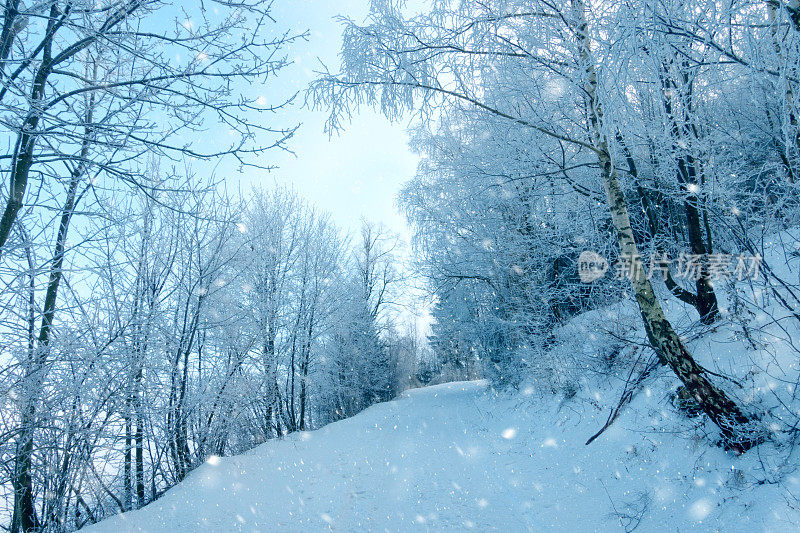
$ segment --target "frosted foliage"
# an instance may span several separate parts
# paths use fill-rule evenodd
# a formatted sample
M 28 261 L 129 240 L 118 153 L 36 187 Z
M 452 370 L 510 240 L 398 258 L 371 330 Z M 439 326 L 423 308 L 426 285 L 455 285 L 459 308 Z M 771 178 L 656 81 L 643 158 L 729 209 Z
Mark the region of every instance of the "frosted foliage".
M 305 94 L 305 104 L 324 112 L 332 134 L 367 107 L 404 127 L 420 162 L 396 200 L 410 228 L 410 244 L 371 220 L 349 233 L 286 185 L 237 191 L 236 169 L 255 181 L 273 164 L 270 149 L 296 149 L 295 109 L 267 86 L 290 64 L 307 68 L 291 44 L 318 36 L 283 32 L 268 2 L 74 1 L 8 2 L 0 14 L 0 110 L 5 136 L 0 197 L 0 487 L 0 525 L 13 533 L 57 533 L 82 529 L 101 531 L 663 530 L 795 531 L 800 520 L 796 446 L 800 424 L 800 190 L 800 8 L 787 0 L 540 1 L 536 0 L 371 0 L 368 15 L 343 14 L 340 63 L 322 66 Z M 363 145 L 370 179 L 383 184 L 382 167 L 367 164 L 388 151 L 377 141 Z M 289 1 L 278 12 L 314 17 Z

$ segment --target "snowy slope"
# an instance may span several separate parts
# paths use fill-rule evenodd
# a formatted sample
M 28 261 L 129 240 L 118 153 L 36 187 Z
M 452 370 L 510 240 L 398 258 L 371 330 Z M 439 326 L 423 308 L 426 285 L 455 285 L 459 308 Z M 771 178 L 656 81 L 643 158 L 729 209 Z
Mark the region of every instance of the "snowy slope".
M 312 432 L 294 434 L 282 440 L 267 443 L 244 455 L 213 460 L 194 471 L 187 480 L 142 510 L 121 515 L 86 529 L 92 533 L 134 531 L 460 531 L 472 528 L 481 531 L 621 531 L 639 524 L 639 531 L 795 531 L 800 519 L 784 497 L 798 485 L 798 479 L 772 484 L 755 482 L 750 476 L 763 458 L 762 451 L 737 459 L 697 438 L 692 432 L 672 432 L 680 423 L 664 404 L 664 390 L 646 390 L 608 432 L 587 448 L 583 443 L 605 420 L 606 412 L 590 398 L 576 397 L 559 405 L 531 390 L 498 396 L 482 382 L 444 384 L 403 394 L 398 400 L 372 407 L 355 417 Z M 595 391 L 592 395 L 612 402 L 615 390 Z

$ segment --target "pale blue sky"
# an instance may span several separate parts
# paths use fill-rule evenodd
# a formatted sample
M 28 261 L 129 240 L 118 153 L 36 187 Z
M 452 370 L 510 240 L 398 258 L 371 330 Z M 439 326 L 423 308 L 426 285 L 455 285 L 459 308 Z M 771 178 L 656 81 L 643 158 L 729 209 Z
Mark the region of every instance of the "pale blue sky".
M 274 0 L 271 13 L 276 23 L 263 28 L 272 35 L 309 32 L 308 40 L 292 43 L 283 52 L 293 63 L 262 84 L 236 83 L 235 90 L 266 108 L 278 105 L 296 93 L 300 93 L 294 105 L 272 113 L 255 114 L 251 119 L 271 128 L 288 128 L 300 123 L 300 129 L 286 146 L 295 154 L 273 149 L 255 161 L 260 165 L 279 167 L 271 172 L 248 166 L 238 173 L 238 163 L 234 158 L 196 162 L 193 171 L 210 173 L 232 193 L 239 191 L 245 195 L 256 185 L 268 189 L 277 185 L 290 186 L 309 203 L 330 215 L 337 226 L 349 235 L 356 235 L 362 219 L 382 224 L 402 240 L 396 256 L 408 266 L 410 231 L 396 204 L 397 195 L 403 185 L 414 176 L 419 158 L 408 148 L 407 122 L 392 123 L 371 109 L 362 109 L 342 131 L 331 136 L 323 130 L 328 113 L 303 107 L 305 91 L 323 62 L 332 71 L 338 71 L 342 25 L 334 18 L 341 15 L 360 22 L 367 16 L 370 0 Z M 401 320 L 408 321 L 413 314 L 422 313 L 416 320 L 420 332 L 424 332 L 429 321 L 425 299 L 410 281 L 400 289 L 403 307 L 398 309 Z M 208 146 L 206 152 L 228 148 L 230 130 L 209 120 L 206 131 L 188 133 L 185 140 Z M 175 24 L 191 27 L 200 7 L 186 0 L 175 5 L 174 21 L 160 12 L 154 16 L 163 17 L 167 26 Z M 265 134 L 259 141 L 270 143 L 275 138 Z M 413 0 L 415 9 L 425 0 Z M 175 61 L 187 61 L 178 54 Z
M 419 158 L 408 148 L 407 122 L 392 123 L 371 109 L 362 109 L 343 131 L 330 136 L 324 131 L 326 112 L 301 108 L 302 96 L 297 105 L 279 115 L 282 124 L 301 122 L 302 126 L 289 145 L 296 155 L 274 151 L 269 162 L 280 167 L 272 172 L 246 171 L 242 182 L 243 188 L 253 183 L 291 185 L 305 199 L 332 216 L 333 220 L 342 230 L 355 234 L 363 218 L 383 224 L 406 244 L 410 238 L 409 228 L 396 206 L 396 197 L 404 183 L 414 176 Z M 341 24 L 333 19 L 340 14 L 360 22 L 366 16 L 370 0 L 276 0 L 273 14 L 281 28 L 310 31 L 309 41 L 295 44 L 288 49 L 288 57 L 295 62 L 264 87 L 258 88 L 257 96 L 264 96 L 268 103 L 278 102 L 297 91 L 303 91 L 319 69 L 321 60 L 333 71 L 338 70 L 341 39 Z M 430 320 L 427 299 L 409 282 L 401 289 L 398 319 L 402 322 L 412 321 L 416 323 L 418 334 L 424 336 L 428 331 Z M 410 248 L 401 244 L 401 260 L 410 259 Z
M 247 171 L 242 184 L 261 182 L 266 186 L 273 183 L 290 184 L 306 199 L 331 215 L 336 223 L 346 231 L 359 227 L 361 217 L 384 224 L 405 238 L 409 236 L 404 219 L 398 212 L 395 204 L 396 196 L 402 185 L 414 175 L 418 158 L 407 147 L 406 123 L 392 124 L 372 110 L 364 109 L 344 131 L 331 137 L 324 132 L 325 112 L 302 109 L 299 104 L 280 114 L 281 123 L 301 122 L 302 126 L 289 145 L 296 155 L 274 152 L 269 156 L 280 169 L 271 172 Z M 343 14 L 360 22 L 365 17 L 369 6 L 369 0 L 276 0 L 273 13 L 280 27 L 310 31 L 309 41 L 291 45 L 287 54 L 295 63 L 264 87 L 253 87 L 271 103 L 279 101 L 285 96 L 304 89 L 314 77 L 313 71 L 319 69 L 319 57 L 332 71 L 338 68 L 342 26 L 333 17 Z

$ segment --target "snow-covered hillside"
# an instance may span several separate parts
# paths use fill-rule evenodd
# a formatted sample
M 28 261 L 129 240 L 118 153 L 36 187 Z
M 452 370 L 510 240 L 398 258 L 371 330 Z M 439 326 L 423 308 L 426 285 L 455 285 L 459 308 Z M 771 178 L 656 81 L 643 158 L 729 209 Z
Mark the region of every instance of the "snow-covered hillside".
M 789 494 L 800 488 L 797 477 L 778 483 L 765 483 L 752 474 L 765 471 L 761 463 L 769 452 L 768 444 L 740 459 L 708 444 L 690 431 L 676 431 L 683 423 L 666 403 L 669 379 L 659 379 L 664 388 L 644 390 L 620 419 L 592 445 L 584 446 L 585 439 L 605 421 L 606 411 L 600 409 L 595 397 L 611 402 L 619 390 L 597 390 L 560 403 L 529 388 L 517 393 L 496 394 L 484 382 L 460 382 L 411 391 L 390 402 L 371 407 L 359 415 L 312 432 L 298 433 L 265 444 L 238 457 L 213 458 L 157 501 L 141 510 L 120 515 L 85 530 L 93 533 L 201 531 L 455 531 L 470 529 L 481 531 L 618 531 L 639 527 L 639 531 L 793 531 L 800 520 Z

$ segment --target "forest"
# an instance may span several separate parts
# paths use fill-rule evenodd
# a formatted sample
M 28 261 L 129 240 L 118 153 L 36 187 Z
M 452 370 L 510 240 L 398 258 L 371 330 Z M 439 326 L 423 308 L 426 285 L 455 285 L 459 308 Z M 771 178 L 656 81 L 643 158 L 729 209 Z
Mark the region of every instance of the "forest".
M 343 14 L 334 21 L 342 40 L 338 64 L 316 63 L 312 83 L 276 102 L 247 88 L 279 84 L 293 63 L 292 49 L 316 37 L 302 26 L 285 32 L 274 14 L 279 0 L 4 0 L 0 41 L 0 112 L 5 149 L 0 161 L 0 526 L 14 533 L 73 531 L 156 502 L 211 463 L 365 419 L 414 388 L 479 381 L 498 402 L 534 396 L 558 411 L 526 412 L 525 422 L 547 428 L 566 410 L 595 413 L 572 421 L 584 437 L 572 443 L 598 462 L 602 447 L 656 389 L 661 437 L 693 442 L 698 463 L 718 452 L 737 474 L 731 494 L 768 489 L 800 520 L 796 446 L 800 432 L 800 136 L 800 6 L 793 0 L 370 0 L 365 18 Z M 344 133 L 358 113 L 376 112 L 404 130 L 420 163 L 395 197 L 412 235 L 409 244 L 387 225 L 366 218 L 353 230 L 290 187 L 264 180 L 243 188 L 231 175 L 279 171 L 273 154 L 296 149 L 298 158 L 315 156 L 293 142 L 301 125 L 291 118 L 298 107 L 324 114 L 326 137 Z M 618 528 L 657 530 L 651 495 L 620 508 L 606 488 Z M 424 308 L 429 330 L 404 309 L 412 299 Z M 265 530 L 319 530 L 311 526 L 258 523 Z M 643 414 L 638 428 L 649 433 L 652 416 Z M 560 529 L 524 524 L 507 530 Z M 784 526 L 755 525 L 757 530 L 793 530 Z M 395 530 L 413 530 L 412 521 L 395 524 Z M 511 441 L 521 429 L 501 433 Z

